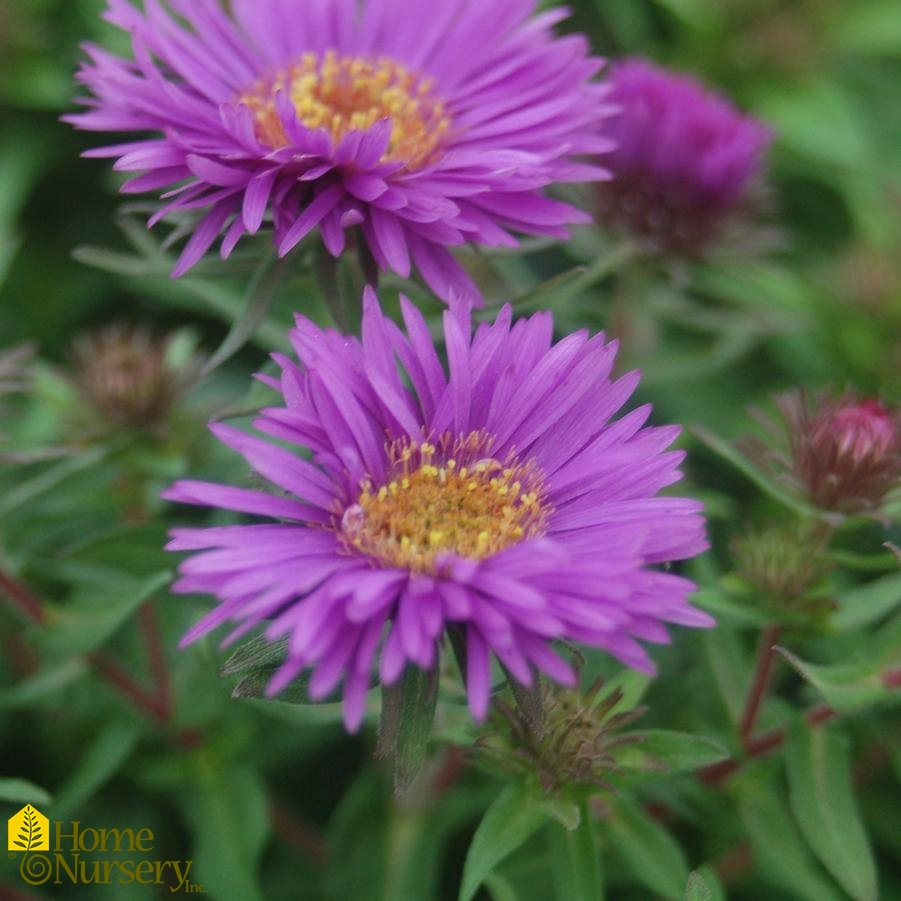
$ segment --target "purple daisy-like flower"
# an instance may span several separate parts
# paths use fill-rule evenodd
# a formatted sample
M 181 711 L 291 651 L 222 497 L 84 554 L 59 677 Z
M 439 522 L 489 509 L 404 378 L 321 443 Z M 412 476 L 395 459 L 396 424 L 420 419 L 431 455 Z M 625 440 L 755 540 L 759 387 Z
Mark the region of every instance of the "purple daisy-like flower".
M 599 218 L 610 227 L 639 239 L 655 251 L 688 256 L 700 255 L 716 241 L 749 202 L 760 183 L 764 157 L 773 137 L 770 129 L 758 120 L 740 113 L 731 103 L 709 91 L 698 81 L 637 59 L 618 62 L 611 68 L 611 100 L 621 112 L 606 127 L 616 147 L 605 160 L 614 178 L 597 189 Z
M 637 372 L 610 380 L 616 345 L 578 332 L 552 346 L 552 318 L 547 312 L 513 323 L 509 306 L 471 335 L 468 321 L 447 311 L 444 322 L 449 370 L 442 367 L 422 315 L 402 297 L 406 333 L 382 314 L 372 291 L 364 299 L 363 340 L 326 330 L 299 316 L 290 339 L 301 364 L 276 354 L 282 377 L 270 383 L 284 396 L 284 406 L 264 410 L 254 426 L 262 433 L 305 450 L 297 452 L 222 424 L 210 426 L 219 439 L 244 456 L 254 470 L 283 492 L 279 494 L 191 481 L 179 481 L 164 495 L 171 500 L 255 514 L 278 522 L 174 530 L 169 550 L 196 552 L 182 562 L 174 591 L 212 593 L 221 602 L 184 637 L 187 644 L 228 620 L 239 624 L 230 641 L 265 621 L 268 639 L 287 637 L 287 658 L 267 688 L 274 696 L 308 667 L 313 670 L 308 693 L 317 700 L 334 690 L 342 678 L 346 725 L 358 727 L 377 656 L 381 682 L 392 685 L 409 665 L 433 668 L 444 631 L 452 627 L 465 637 L 467 698 L 475 718 L 484 719 L 488 706 L 492 654 L 520 684 L 530 685 L 536 670 L 570 685 L 575 673 L 551 646 L 557 638 L 604 649 L 630 666 L 651 672 L 653 664 L 637 640 L 666 642 L 665 622 L 708 627 L 713 620 L 685 602 L 693 583 L 649 565 L 691 557 L 706 548 L 701 505 L 692 499 L 654 495 L 680 478 L 681 452 L 666 450 L 678 433 L 677 427 L 646 427 L 647 405 L 610 421 L 638 383 Z
M 222 233 L 221 255 L 227 257 L 243 235 L 256 233 L 269 217 L 279 254 L 286 254 L 317 226 L 327 250 L 336 257 L 344 251 L 348 229 L 357 226 L 378 266 L 407 278 L 414 263 L 430 287 L 445 300 L 454 294 L 478 298 L 478 292 L 447 248 L 465 243 L 516 246 L 512 232 L 567 237 L 567 224 L 590 219 L 570 206 L 542 195 L 542 189 L 553 183 L 605 178 L 605 170 L 576 158 L 609 150 L 609 140 L 601 135 L 608 87 L 590 80 L 603 63 L 589 55 L 584 36 L 554 37 L 552 28 L 567 12 L 553 9 L 531 18 L 536 0 L 444 0 L 415 4 L 392 0 L 231 0 L 229 15 L 217 0 L 145 0 L 143 14 L 127 0 L 110 0 L 105 18 L 131 34 L 134 59 L 121 58 L 92 45 L 78 78 L 94 95 L 81 100 L 89 110 L 65 118 L 81 129 L 142 134 L 137 139 L 87 152 L 86 156 L 117 157 L 116 170 L 141 173 L 123 185 L 124 193 L 165 190 L 166 203 L 150 224 L 179 211 L 204 211 L 172 274 L 178 277 L 197 263 Z

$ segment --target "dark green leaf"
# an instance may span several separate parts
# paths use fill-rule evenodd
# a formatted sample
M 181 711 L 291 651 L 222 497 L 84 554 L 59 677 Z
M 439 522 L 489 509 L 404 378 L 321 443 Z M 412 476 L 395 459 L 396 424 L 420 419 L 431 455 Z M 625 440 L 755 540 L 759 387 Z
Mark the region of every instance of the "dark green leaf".
M 574 825 L 569 828 L 559 823 L 549 823 L 548 828 L 550 843 L 550 862 L 558 897 L 573 901 L 596 901 L 603 896 L 603 886 L 600 867 L 600 852 L 596 838 L 594 820 L 587 802 L 583 802 L 579 809 L 579 815 Z
M 546 821 L 546 815 L 535 803 L 526 783 L 520 780 L 509 784 L 488 809 L 475 832 L 466 857 L 458 901 L 471 901 L 482 882 L 505 858 L 519 847 Z
M 836 599 L 838 608 L 830 620 L 830 624 L 839 631 L 848 631 L 867 626 L 881 619 L 901 604 L 901 573 L 892 573 L 864 584 L 856 586 L 840 593 Z
M 655 893 L 669 899 L 681 900 L 690 872 L 682 850 L 668 831 L 643 811 L 639 805 L 624 794 L 616 799 L 612 814 L 605 822 L 606 833 L 614 850 L 637 881 Z
M 393 771 L 395 791 L 401 793 L 408 788 L 420 770 L 425 760 L 437 704 L 437 669 L 423 670 L 415 666 L 408 666 L 398 682 L 390 686 L 382 685 L 382 706 L 378 737 L 377 754 L 390 762 Z
M 266 792 L 260 776 L 249 766 L 242 763 L 223 760 L 214 749 L 203 749 L 194 759 L 195 777 L 192 790 L 185 793 L 183 809 L 190 826 L 193 839 L 191 855 L 194 861 L 193 881 L 206 885 L 210 896 L 220 901 L 265 901 L 259 881 L 260 860 L 270 830 Z
M 624 770 L 671 774 L 695 770 L 729 757 L 728 751 L 716 741 L 706 737 L 666 730 L 633 730 L 628 733 L 633 742 L 618 749 L 616 755 L 617 765 Z
M 114 720 L 107 725 L 88 746 L 56 795 L 50 819 L 67 820 L 72 815 L 116 774 L 131 755 L 141 736 L 141 727 L 133 722 Z
M 821 862 L 856 901 L 875 901 L 878 896 L 875 866 L 865 828 L 855 801 L 851 780 L 848 740 L 830 727 L 810 728 L 799 722 L 791 728 L 786 748 L 786 758 L 791 809 L 805 839 Z
M 156 573 L 148 578 L 124 581 L 107 591 L 79 595 L 64 606 L 53 608 L 48 617 L 48 624 L 39 637 L 42 646 L 51 653 L 74 655 L 87 653 L 99 647 L 130 618 L 141 605 L 171 581 L 172 575 L 169 571 Z
M 818 666 L 805 662 L 784 648 L 779 648 L 780 652 L 798 672 L 820 692 L 827 703 L 837 711 L 847 712 L 869 707 L 886 701 L 901 700 L 897 692 L 893 692 L 884 684 L 882 673 L 884 665 L 878 658 L 870 657 L 860 660 L 828 666 Z
M 759 874 L 769 883 L 788 891 L 800 901 L 842 901 L 842 894 L 818 865 L 803 842 L 784 802 L 769 785 L 758 780 L 739 783 L 739 807 L 741 818 L 750 839 Z

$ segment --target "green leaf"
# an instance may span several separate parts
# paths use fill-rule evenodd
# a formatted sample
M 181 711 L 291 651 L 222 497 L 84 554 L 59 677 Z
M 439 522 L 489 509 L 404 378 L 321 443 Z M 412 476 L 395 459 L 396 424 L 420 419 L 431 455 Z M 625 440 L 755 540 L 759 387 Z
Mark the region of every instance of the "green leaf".
M 273 301 L 276 290 L 283 283 L 289 264 L 286 260 L 269 257 L 261 262 L 254 274 L 248 287 L 243 308 L 240 314 L 233 322 L 225 338 L 203 367 L 202 375 L 208 375 L 237 352 L 249 341 L 266 318 Z
M 690 873 L 685 893 L 685 901 L 727 901 L 725 892 L 716 873 L 710 865 Z
M 681 848 L 667 830 L 645 813 L 635 801 L 622 795 L 615 800 L 612 814 L 605 822 L 606 833 L 612 846 L 631 874 L 637 881 L 655 893 L 669 899 L 682 899 L 689 874 L 689 868 Z
M 49 815 L 50 819 L 66 820 L 77 811 L 118 772 L 131 755 L 141 737 L 142 729 L 139 724 L 126 720 L 113 720 L 101 731 L 81 756 L 76 766 L 57 793 Z
M 836 599 L 838 610 L 831 616 L 830 623 L 837 631 L 843 632 L 865 627 L 883 618 L 901 604 L 901 573 L 892 573 L 864 584 L 856 586 L 840 593 Z
M 694 426 L 691 430 L 694 435 L 713 452 L 731 464 L 760 489 L 771 497 L 801 516 L 807 518 L 823 518 L 823 513 L 787 491 L 737 449 L 702 426 Z
M 827 703 L 839 712 L 848 712 L 869 707 L 882 702 L 901 699 L 898 693 L 890 690 L 883 682 L 883 661 L 870 656 L 860 660 L 828 666 L 818 666 L 806 662 L 784 648 L 778 648 L 780 652 L 797 671 L 820 692 Z
M 716 687 L 733 724 L 738 723 L 743 711 L 749 678 L 751 664 L 744 650 L 736 630 L 720 624 L 715 630 L 705 631 L 700 638 L 709 665 L 713 683 Z
M 423 670 L 416 666 L 408 666 L 398 682 L 390 686 L 382 685 L 382 706 L 376 755 L 391 762 L 393 772 L 395 791 L 400 794 L 408 788 L 419 772 L 425 760 L 437 705 L 437 669 Z
M 557 896 L 572 901 L 600 901 L 604 895 L 600 864 L 600 852 L 596 838 L 594 820 L 586 800 L 580 804 L 578 819 L 573 827 L 569 828 L 559 823 L 551 823 L 548 827 L 550 843 L 550 860 Z
M 760 876 L 772 885 L 789 892 L 800 901 L 843 901 L 843 897 L 834 884 L 819 867 L 803 841 L 785 803 L 768 784 L 756 779 L 737 783 L 741 819 L 749 837 Z
M 830 727 L 808 728 L 804 723 L 796 723 L 790 731 L 786 749 L 786 757 L 790 805 L 796 821 L 809 846 L 826 868 L 856 901 L 876 901 L 878 896 L 876 870 L 866 831 L 856 804 L 851 780 L 849 747 L 846 738 Z
M 256 672 L 262 669 L 277 669 L 287 658 L 288 638 L 273 641 L 260 634 L 239 646 L 222 666 L 219 671 L 221 676 L 243 675 Z
M 624 770 L 671 774 L 695 770 L 727 758 L 730 754 L 721 744 L 707 737 L 673 731 L 656 730 L 633 730 L 628 733 L 633 743 L 619 747 L 616 755 L 617 765 Z M 630 783 L 629 773 L 621 781 L 626 784 Z
M 476 830 L 465 860 L 462 881 L 458 901 L 471 901 L 482 882 L 505 858 L 519 847 L 546 821 L 546 815 L 535 803 L 528 786 L 523 780 L 508 785 L 488 809 Z
M 59 606 L 48 610 L 48 625 L 39 635 L 40 645 L 48 652 L 70 655 L 85 654 L 98 648 L 130 618 L 143 603 L 171 581 L 172 575 L 168 570 L 140 580 L 124 580 L 107 591 L 78 595 L 64 606 Z
M 203 749 L 194 759 L 192 789 L 185 792 L 183 808 L 193 839 L 191 857 L 194 861 L 192 882 L 203 883 L 211 896 L 222 901 L 265 901 L 259 881 L 260 861 L 269 833 L 268 801 L 262 779 L 249 764 L 223 760 L 215 749 Z
M 42 670 L 10 688 L 0 691 L 0 708 L 23 708 L 31 706 L 47 698 L 54 696 L 65 687 L 86 675 L 89 671 L 89 665 L 82 659 L 74 658 Z
M 24 779 L 14 778 L 0 778 L 0 801 L 39 805 L 43 806 L 52 804 L 52 797 L 46 790 Z
M 15 510 L 23 508 L 45 493 L 57 488 L 69 477 L 94 466 L 104 458 L 107 449 L 103 447 L 96 447 L 85 451 L 74 457 L 68 458 L 43 470 L 37 475 L 20 482 L 0 500 L 0 520 Z

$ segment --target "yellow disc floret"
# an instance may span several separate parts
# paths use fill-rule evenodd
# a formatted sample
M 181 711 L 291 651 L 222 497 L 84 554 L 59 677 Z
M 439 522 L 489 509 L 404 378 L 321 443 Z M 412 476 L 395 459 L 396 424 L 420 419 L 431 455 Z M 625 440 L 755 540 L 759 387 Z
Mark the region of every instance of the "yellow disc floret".
M 421 168 L 433 159 L 450 124 L 442 101 L 432 95 L 432 82 L 386 56 L 374 60 L 352 56 L 340 56 L 332 49 L 323 54 L 307 53 L 297 62 L 261 79 L 238 98 L 238 102 L 247 105 L 254 115 L 258 140 L 275 150 L 291 143 L 276 107 L 276 95 L 285 91 L 296 112 L 298 120 L 309 129 L 325 129 L 337 144 L 351 130 L 367 130 L 380 120 L 389 119 L 392 127 L 389 146 L 381 161 L 403 162 L 406 169 Z
M 511 456 L 502 462 L 489 455 L 490 442 L 483 433 L 475 432 L 455 440 L 447 435 L 433 443 L 396 442 L 387 448 L 392 462 L 390 480 L 380 486 L 364 481 L 357 502 L 346 509 L 341 519 L 341 534 L 347 545 L 378 560 L 381 564 L 435 574 L 439 556 L 449 553 L 466 558 L 483 559 L 523 540 L 544 534 L 548 512 L 541 473 L 532 462 L 521 463 Z

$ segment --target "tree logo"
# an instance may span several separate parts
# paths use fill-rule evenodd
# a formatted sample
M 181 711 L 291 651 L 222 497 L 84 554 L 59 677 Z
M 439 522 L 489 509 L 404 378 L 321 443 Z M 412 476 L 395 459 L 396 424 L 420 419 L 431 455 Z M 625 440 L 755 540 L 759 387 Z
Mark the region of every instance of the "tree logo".
M 8 820 L 8 850 L 12 852 L 25 852 L 41 850 L 49 850 L 49 820 L 31 805 L 26 805 L 16 814 Z

